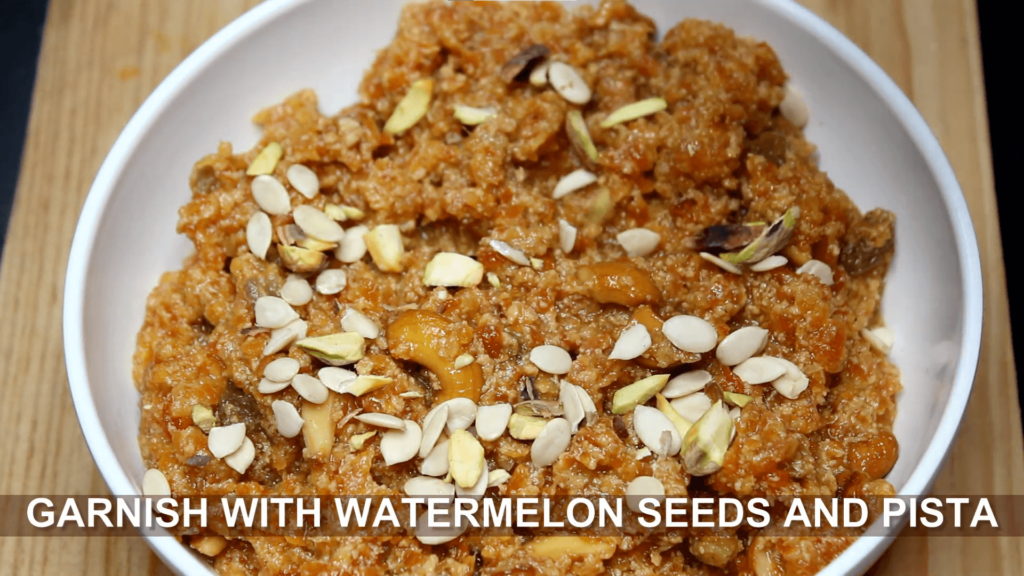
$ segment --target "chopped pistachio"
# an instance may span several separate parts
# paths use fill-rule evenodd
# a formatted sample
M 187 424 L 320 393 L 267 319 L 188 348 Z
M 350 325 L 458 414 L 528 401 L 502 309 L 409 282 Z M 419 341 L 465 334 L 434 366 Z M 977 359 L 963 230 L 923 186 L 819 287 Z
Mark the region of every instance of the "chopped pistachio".
M 610 192 L 607 188 L 600 188 L 595 195 L 588 208 L 587 216 L 587 220 L 592 223 L 599 223 L 603 222 L 612 209 L 613 205 Z
M 744 248 L 737 252 L 724 253 L 719 256 L 725 260 L 734 264 L 746 263 L 750 264 L 758 262 L 784 248 L 791 238 L 799 212 L 799 208 L 790 208 L 785 214 L 763 230 L 759 236 Z
M 341 205 L 340 208 L 347 217 L 352 220 L 362 220 L 365 216 L 365 212 L 358 208 L 352 206 L 346 205 Z
M 352 395 L 358 397 L 382 388 L 391 383 L 393 379 L 389 377 L 370 375 L 360 375 L 354 380 L 347 384 L 344 388 L 344 392 Z
M 400 134 L 415 125 L 427 112 L 430 102 L 434 84 L 432 79 L 427 78 L 415 81 L 393 112 L 384 127 L 384 131 L 391 134 Z
M 318 252 L 325 252 L 337 248 L 337 243 L 327 242 L 311 237 L 307 236 L 296 241 L 296 245 L 301 248 Z
M 252 176 L 264 175 L 273 173 L 279 160 L 283 154 L 283 150 L 280 144 L 276 142 L 271 142 L 260 152 L 248 167 L 246 174 Z
M 397 225 L 379 225 L 363 235 L 364 242 L 374 262 L 381 271 L 388 272 L 401 272 L 403 268 L 402 260 L 405 253 L 401 233 Z
M 298 273 L 309 273 L 317 271 L 324 264 L 326 257 L 322 252 L 297 246 L 278 245 L 278 251 L 285 268 Z
M 338 366 L 353 363 L 363 358 L 365 350 L 365 340 L 362 335 L 355 332 L 344 332 L 329 335 L 302 339 L 295 344 L 312 355 L 331 365 Z
M 454 107 L 454 112 L 453 116 L 463 124 L 469 126 L 473 126 L 478 125 L 493 117 L 497 114 L 497 110 L 489 107 L 485 108 L 480 108 L 456 104 Z
M 626 105 L 614 111 L 604 120 L 599 124 L 603 128 L 607 128 L 617 124 L 625 122 L 658 112 L 667 108 L 667 103 L 663 98 L 655 97 L 643 100 Z
M 499 278 L 496 273 L 492 272 L 488 272 L 486 275 L 487 280 L 492 287 L 497 288 L 501 288 L 501 283 Z
M 376 434 L 375 430 L 351 436 L 349 441 L 351 449 L 355 451 L 361 450 L 364 446 L 367 440 L 368 440 Z
M 198 404 L 193 407 L 191 416 L 194 424 L 198 427 L 205 433 L 209 433 L 210 429 L 216 425 L 216 419 L 212 410 L 207 406 L 202 404 Z
M 338 222 L 343 222 L 348 220 L 348 216 L 341 206 L 331 203 L 327 203 L 324 208 L 324 213 L 330 218 Z
M 662 412 L 672 423 L 678 431 L 681 438 L 684 437 L 692 425 L 690 421 L 681 416 L 677 410 L 673 406 L 665 397 L 659 393 L 655 395 L 658 410 Z
M 625 414 L 632 410 L 638 405 L 645 403 L 663 388 L 669 379 L 669 375 L 663 374 L 648 377 L 619 389 L 614 393 L 612 404 L 612 414 Z
M 539 259 L 540 258 L 531 257 L 529 260 L 532 268 L 538 271 L 543 270 L 543 260 Z
M 509 432 L 512 437 L 519 440 L 532 440 L 536 439 L 549 421 L 541 417 L 527 416 L 517 413 L 513 413 L 510 417 L 508 425 Z
M 718 401 L 692 426 L 684 437 L 681 451 L 684 467 L 692 476 L 704 476 L 720 470 L 732 436 L 733 422 L 728 412 L 723 406 L 722 402 Z
M 598 162 L 598 153 L 595 145 L 589 133 L 589 131 L 580 111 L 575 109 L 569 112 L 566 117 L 566 129 L 570 141 L 577 150 L 592 162 Z
M 725 401 L 729 404 L 736 407 L 743 408 L 753 400 L 753 397 L 745 394 L 723 391 L 722 395 Z

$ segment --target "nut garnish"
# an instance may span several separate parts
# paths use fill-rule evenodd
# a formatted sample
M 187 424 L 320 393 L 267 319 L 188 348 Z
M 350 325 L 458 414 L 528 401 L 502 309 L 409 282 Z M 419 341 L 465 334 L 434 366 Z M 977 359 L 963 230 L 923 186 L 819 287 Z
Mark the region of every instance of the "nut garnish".
M 614 205 L 610 192 L 607 188 L 600 188 L 595 194 L 588 208 L 587 213 L 586 220 L 591 223 L 599 224 L 603 222 L 611 211 Z
M 449 444 L 449 440 L 446 438 L 436 444 L 426 457 L 422 459 L 419 469 L 420 473 L 429 476 L 441 477 L 446 476 L 449 472 L 449 462 L 448 458 Z
M 353 332 L 344 332 L 324 336 L 302 339 L 295 344 L 308 353 L 333 366 L 339 366 L 354 363 L 363 357 L 365 350 L 365 340 L 360 334 Z
M 448 416 L 446 420 L 446 428 L 449 433 L 462 429 L 467 429 L 472 426 L 476 418 L 478 408 L 475 402 L 467 398 L 452 398 L 444 402 L 448 407 Z
M 388 272 L 401 272 L 403 268 L 402 260 L 405 253 L 401 233 L 397 225 L 386 224 L 377 226 L 363 235 L 362 239 L 374 262 L 381 271 Z M 344 238 L 342 246 L 343 250 L 349 238 Z
M 210 407 L 202 404 L 195 404 L 191 413 L 191 417 L 194 424 L 201 429 L 204 433 L 208 433 L 216 423 L 216 419 Z
M 303 237 L 296 239 L 295 244 L 299 247 L 319 252 L 325 252 L 333 250 L 337 248 L 339 244 L 335 242 L 326 242 L 311 236 L 306 236 L 303 232 Z
M 256 325 L 260 327 L 273 329 L 282 328 L 294 320 L 300 317 L 291 307 L 288 303 L 278 297 L 270 296 L 264 296 L 257 299 L 254 307 Z
M 583 155 L 592 162 L 596 163 L 598 160 L 598 153 L 595 145 L 590 135 L 586 124 L 579 110 L 572 110 L 567 113 L 565 124 L 567 133 L 570 141 L 577 151 Z
M 571 442 L 572 435 L 571 426 L 568 421 L 563 418 L 556 418 L 547 422 L 531 446 L 531 458 L 533 466 L 539 468 L 549 466 L 555 462 L 558 458 L 568 447 Z
M 399 393 L 398 396 L 404 398 L 411 399 L 415 399 L 422 398 L 425 396 L 423 392 L 414 390 L 412 391 L 408 391 Z
M 699 233 L 694 240 L 697 250 L 713 253 L 728 252 L 743 248 L 755 240 L 764 230 L 766 226 L 762 223 L 734 223 L 708 226 Z
M 534 269 L 539 271 L 543 269 L 543 260 L 536 258 L 532 257 L 529 258 L 530 266 Z
M 497 115 L 497 110 L 491 107 L 480 108 L 456 104 L 455 103 L 453 116 L 463 124 L 470 126 L 478 125 Z
M 783 367 L 786 373 L 772 381 L 773 388 L 781 395 L 789 399 L 796 399 L 809 385 L 809 379 L 796 365 L 788 360 L 781 358 L 772 358 Z
M 606 128 L 635 119 L 653 114 L 667 108 L 667 103 L 663 98 L 655 97 L 636 102 L 620 107 L 607 116 L 600 124 L 601 128 Z
M 663 334 L 673 345 L 681 350 L 698 354 L 708 352 L 714 348 L 718 341 L 717 331 L 713 325 L 700 317 L 689 315 L 677 315 L 665 321 L 662 327 Z
M 592 91 L 576 69 L 565 63 L 553 60 L 549 65 L 547 71 L 548 81 L 557 93 L 570 103 L 581 105 L 586 104 L 591 99 Z
M 664 485 L 661 481 L 654 477 L 650 476 L 638 476 L 627 484 L 625 492 L 628 508 L 633 511 L 639 513 L 641 512 L 640 504 L 644 498 L 656 498 L 659 502 L 663 500 L 665 495 Z
M 810 274 L 816 276 L 821 282 L 827 286 L 832 286 L 834 282 L 833 277 L 833 271 L 829 265 L 818 260 L 811 259 L 797 269 L 797 274 Z
M 329 392 L 326 386 L 316 377 L 306 374 L 297 374 L 291 383 L 292 387 L 302 398 L 311 403 L 320 404 L 327 400 Z
M 351 382 L 344 388 L 344 392 L 354 396 L 359 397 L 382 388 L 394 381 L 389 377 L 370 375 L 359 375 L 356 379 Z
M 648 377 L 621 388 L 614 393 L 612 403 L 612 414 L 625 414 L 649 400 L 664 388 L 668 380 L 668 375 L 663 374 Z
M 493 272 L 487 272 L 486 277 L 490 285 L 495 288 L 501 288 L 501 283 L 499 277 Z
M 246 426 L 244 423 L 237 423 L 226 426 L 215 426 L 210 429 L 208 437 L 208 447 L 212 455 L 217 458 L 223 458 L 239 449 L 242 445 L 245 438 Z
M 567 351 L 557 346 L 551 345 L 541 345 L 532 349 L 530 353 L 530 361 L 543 371 L 551 374 L 558 375 L 566 374 L 571 370 L 572 364 L 572 359 Z
M 353 263 L 359 261 L 367 253 L 367 246 L 363 237 L 370 231 L 365 225 L 358 225 L 346 230 L 343 238 L 335 252 L 335 257 L 340 261 L 344 263 Z
M 639 405 L 634 408 L 633 423 L 635 434 L 652 452 L 660 456 L 669 456 L 679 453 L 681 445 L 681 437 L 675 425 L 659 410 L 647 406 Z
M 310 273 L 318 271 L 327 259 L 322 252 L 296 246 L 278 245 L 278 251 L 285 268 L 298 273 Z
M 274 382 L 290 382 L 298 372 L 300 368 L 299 362 L 293 358 L 289 357 L 284 357 L 273 360 L 264 367 L 263 375 L 265 378 Z
M 729 414 L 723 406 L 721 401 L 717 401 L 690 429 L 683 440 L 681 455 L 685 470 L 693 476 L 704 476 L 720 470 L 732 436 L 733 422 Z
M 559 400 L 563 408 L 565 420 L 570 424 L 571 432 L 574 433 L 579 429 L 579 425 L 585 418 L 584 406 L 575 386 L 567 381 L 562 380 L 560 383 Z
M 222 552 L 227 546 L 228 542 L 224 537 L 218 536 L 192 536 L 189 540 L 189 546 L 198 552 L 208 557 L 213 558 Z
M 471 498 L 478 500 L 486 493 L 489 476 L 488 468 L 485 461 L 483 470 L 476 482 L 471 487 L 463 488 L 456 483 L 454 487 L 456 495 L 461 498 Z
M 450 497 L 455 495 L 455 487 L 451 484 L 447 483 L 440 479 L 426 476 L 412 477 L 403 485 L 403 490 L 407 496 L 431 498 L 432 497 Z
M 657 409 L 669 419 L 676 428 L 681 438 L 687 433 L 692 424 L 692 421 L 685 419 L 665 397 L 660 394 L 656 394 L 656 403 Z
M 546 419 L 563 415 L 564 413 L 561 403 L 557 401 L 536 399 L 538 400 L 528 400 L 517 403 L 514 407 L 513 412 L 520 415 L 538 417 Z
M 355 419 L 365 423 L 383 428 L 398 430 L 404 430 L 406 425 L 404 420 L 395 416 L 383 413 L 363 413 L 355 415 Z
M 255 458 L 255 447 L 252 441 L 246 437 L 243 442 L 240 448 L 231 454 L 224 457 L 224 462 L 230 467 L 240 474 L 244 474 Z
M 502 241 L 493 239 L 489 241 L 489 245 L 497 252 L 514 263 L 524 266 L 530 265 L 530 258 L 523 252 Z
M 560 247 L 565 254 L 569 254 L 573 249 L 575 245 L 578 231 L 576 227 L 573 226 L 563 219 L 559 219 L 559 239 Z
M 475 424 L 477 434 L 481 440 L 490 441 L 496 440 L 505 432 L 512 414 L 512 406 L 506 402 L 497 404 L 478 407 L 476 415 Z
M 453 368 L 457 370 L 465 367 L 471 364 L 475 361 L 475 357 L 473 355 L 466 353 L 457 356 L 453 364 Z
M 339 224 L 317 208 L 307 205 L 295 206 L 293 213 L 293 217 L 297 226 L 308 236 L 327 242 L 335 243 L 341 242 L 344 236 L 344 231 Z
M 724 401 L 735 407 L 741 408 L 750 403 L 754 399 L 751 396 L 744 394 L 727 391 L 723 391 L 722 393 Z
M 259 152 L 247 169 L 246 174 L 252 176 L 264 175 L 273 173 L 279 160 L 283 154 L 283 150 L 280 144 L 276 142 L 271 142 Z
M 860 333 L 871 346 L 886 356 L 891 352 L 894 341 L 894 333 L 889 327 L 881 326 L 873 329 L 863 328 Z
M 280 297 L 288 303 L 294 306 L 301 306 L 307 304 L 312 300 L 313 292 L 311 287 L 306 279 L 300 276 L 294 274 L 290 274 L 280 290 Z
M 652 338 L 646 327 L 642 324 L 635 324 L 621 333 L 608 357 L 611 360 L 631 360 L 640 356 L 646 352 L 652 345 Z
M 539 435 L 547 423 L 546 419 L 533 416 L 525 416 L 514 412 L 510 417 L 508 424 L 509 435 L 518 440 L 533 440 Z
M 280 391 L 290 386 L 291 382 L 290 380 L 285 382 L 275 382 L 264 377 L 259 383 L 257 389 L 260 394 L 272 394 Z
M 429 411 L 424 418 L 421 443 L 418 453 L 420 458 L 426 458 L 434 448 L 441 435 L 445 428 L 449 413 L 449 406 L 445 403 L 441 403 Z
M 427 78 L 414 81 L 409 90 L 397 106 L 385 124 L 384 131 L 391 134 L 401 134 L 416 124 L 428 111 L 434 84 L 432 79 Z
M 278 352 L 298 339 L 304 338 L 307 330 L 307 326 L 306 322 L 300 319 L 296 319 L 281 328 L 272 330 L 271 335 L 267 342 L 263 351 L 264 356 L 270 355 Z
M 701 393 L 697 393 L 675 399 L 670 402 L 672 406 L 680 416 L 689 422 L 695 422 L 703 416 L 712 405 L 711 399 L 705 394 Z
M 742 274 L 742 270 L 737 266 L 714 255 L 707 252 L 700 252 L 699 254 L 701 258 L 711 263 L 728 272 L 735 274 Z
M 423 278 L 424 285 L 431 286 L 454 287 L 473 287 L 479 284 L 483 278 L 484 268 L 481 263 L 467 256 L 460 254 L 448 252 L 440 252 L 434 256 L 424 269 Z
M 142 492 L 144 496 L 155 497 L 167 497 L 171 496 L 171 490 L 168 482 L 165 476 L 160 470 L 153 468 L 146 471 L 143 477 L 142 484 Z
M 329 366 L 320 369 L 317 373 L 318 377 L 325 386 L 330 390 L 340 393 L 345 393 L 345 387 L 357 379 L 357 374 L 349 370 L 342 368 Z
M 376 435 L 378 431 L 372 430 L 367 432 L 351 436 L 349 440 L 350 448 L 354 451 L 361 450 L 365 445 L 366 441 Z
M 380 328 L 370 318 L 353 308 L 346 308 L 342 316 L 341 325 L 345 331 L 358 333 L 367 339 L 372 340 L 378 337 L 380 333 Z
M 487 486 L 490 487 L 497 487 L 506 483 L 511 478 L 511 474 L 505 470 L 500 468 L 489 471 Z
M 465 430 L 455 430 L 449 440 L 449 458 L 450 472 L 456 484 L 464 488 L 470 488 L 478 481 L 485 468 L 484 449 L 477 439 Z
M 544 61 L 536 65 L 529 75 L 529 83 L 536 87 L 541 88 L 547 85 L 548 81 L 548 69 L 550 62 Z
M 620 233 L 615 237 L 629 257 L 641 257 L 646 256 L 654 252 L 660 242 L 661 237 L 658 233 L 644 228 L 633 228 Z
M 341 206 L 331 203 L 327 203 L 324 207 L 324 212 L 328 217 L 337 222 L 343 222 L 348 220 L 348 215 Z
M 293 164 L 286 172 L 286 177 L 291 185 L 301 194 L 308 199 L 312 199 L 318 194 L 320 187 L 319 179 L 316 173 L 311 169 L 301 164 Z
M 323 271 L 317 276 L 316 283 L 317 292 L 327 295 L 331 295 L 339 293 L 344 289 L 347 283 L 347 275 L 345 271 L 341 269 L 328 269 Z
M 259 175 L 251 182 L 251 189 L 253 198 L 259 207 L 266 213 L 276 215 L 285 215 L 289 213 L 291 209 L 290 200 L 288 193 L 284 186 L 275 177 L 268 175 Z
M 763 272 L 775 269 L 783 266 L 788 263 L 788 259 L 784 256 L 776 254 L 766 258 L 749 266 L 750 269 L 755 272 Z
M 250 252 L 261 259 L 266 259 L 266 255 L 272 240 L 273 234 L 272 224 L 267 214 L 261 211 L 256 211 L 250 218 L 246 227 L 246 239 Z
M 574 385 L 573 386 L 579 398 L 583 408 L 584 416 L 586 424 L 591 425 L 596 422 L 598 414 L 596 405 L 588 392 L 580 386 Z
M 711 382 L 712 378 L 711 374 L 704 370 L 696 370 L 688 372 L 682 373 L 670 379 L 664 388 L 660 393 L 668 399 L 683 397 L 694 393 L 704 389 L 707 384 Z
M 786 84 L 784 97 L 779 106 L 780 113 L 789 121 L 799 128 L 805 127 L 809 119 L 809 112 L 805 102 L 799 90 L 790 83 Z
M 277 400 L 272 403 L 272 408 L 275 418 L 277 429 L 280 435 L 286 438 L 292 438 L 296 436 L 301 432 L 304 422 L 297 409 L 291 403 L 279 400 Z
M 597 176 L 588 170 L 580 168 L 560 178 L 553 191 L 552 198 L 559 199 L 571 193 L 586 187 L 598 180 Z
M 652 455 L 650 449 L 645 446 L 637 450 L 635 454 L 635 459 L 638 461 L 648 457 Z
M 531 72 L 540 62 L 550 54 L 549 48 L 542 44 L 534 44 L 525 48 L 519 52 L 503 65 L 498 75 L 507 83 L 524 80 L 529 75 L 532 82 L 532 77 Z
M 386 465 L 390 466 L 411 460 L 418 452 L 421 443 L 422 435 L 420 426 L 414 421 L 406 420 L 404 430 L 390 430 L 382 435 L 379 446 Z
M 800 212 L 799 208 L 790 208 L 784 214 L 769 226 L 763 229 L 759 236 L 741 250 L 737 252 L 722 253 L 720 257 L 724 260 L 734 264 L 755 263 L 764 259 L 783 249 L 789 241 L 794 230 Z
M 453 366 L 453 359 L 441 355 L 435 343 L 438 338 L 444 338 L 454 330 L 451 321 L 434 312 L 418 309 L 404 311 L 389 324 L 386 333 L 389 353 L 396 358 L 415 362 L 431 371 L 439 380 L 441 387 L 440 400 L 462 397 L 473 399 L 478 398 L 483 384 L 483 373 L 479 364 L 474 363 L 456 371 Z
M 727 366 L 735 366 L 750 358 L 761 351 L 767 343 L 769 331 L 763 328 L 754 326 L 746 326 L 735 331 L 726 336 L 717 347 L 716 356 L 721 363 Z
M 780 362 L 775 357 L 765 356 L 761 356 L 748 359 L 733 368 L 733 373 L 746 383 L 754 385 L 767 383 L 778 378 L 786 373 L 786 366 Z
M 325 459 L 330 455 L 334 442 L 335 423 L 332 419 L 331 414 L 332 403 L 330 399 L 322 404 L 315 404 L 308 402 L 303 402 L 301 413 L 304 421 L 303 436 L 305 447 L 304 456 L 308 458 Z

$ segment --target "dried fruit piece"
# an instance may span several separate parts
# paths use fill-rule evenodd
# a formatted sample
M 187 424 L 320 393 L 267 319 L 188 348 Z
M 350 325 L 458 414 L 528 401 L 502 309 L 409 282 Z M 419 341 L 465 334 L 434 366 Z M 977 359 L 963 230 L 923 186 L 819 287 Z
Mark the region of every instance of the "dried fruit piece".
M 553 191 L 552 198 L 559 199 L 573 192 L 586 187 L 598 180 L 597 176 L 588 170 L 580 168 L 560 178 Z
M 552 465 L 569 446 L 572 437 L 571 426 L 568 421 L 563 418 L 556 418 L 547 422 L 531 446 L 531 461 L 535 467 L 540 468 Z
M 554 61 L 549 64 L 547 73 L 549 82 L 553 89 L 568 102 L 580 105 L 586 104 L 591 98 L 593 92 L 576 69 L 564 62 Z
M 479 108 L 456 104 L 454 108 L 453 116 L 463 124 L 470 126 L 478 125 L 497 115 L 497 110 L 489 107 L 485 108 Z
M 261 211 L 256 211 L 250 218 L 246 227 L 246 240 L 250 252 L 261 259 L 266 259 L 266 255 L 273 238 L 273 231 L 272 224 L 267 214 Z
M 283 154 L 283 150 L 280 144 L 276 142 L 271 142 L 259 152 L 247 169 L 246 174 L 250 176 L 254 176 L 265 175 L 273 173 L 279 160 Z
M 407 419 L 403 430 L 390 430 L 382 435 L 379 447 L 385 464 L 389 466 L 411 460 L 417 453 L 421 443 L 422 433 L 418 423 Z
M 365 350 L 365 340 L 360 334 L 353 332 L 344 332 L 323 336 L 303 339 L 295 344 L 308 353 L 333 366 L 339 366 L 354 363 L 363 357 Z
M 414 81 L 409 90 L 397 106 L 385 124 L 384 131 L 390 134 L 401 134 L 413 126 L 427 113 L 431 99 L 434 83 L 432 79 L 427 78 Z
M 595 145 L 589 133 L 589 131 L 580 111 L 575 109 L 568 112 L 566 118 L 566 130 L 570 141 L 579 153 L 583 155 L 592 162 L 596 163 L 598 160 L 598 153 Z
M 603 128 L 607 128 L 625 122 L 659 112 L 667 108 L 667 103 L 663 98 L 655 97 L 643 100 L 626 105 L 617 109 L 610 114 L 599 124 Z
M 485 463 L 484 456 L 484 449 L 477 439 L 465 430 L 455 430 L 449 440 L 449 450 L 448 455 L 451 475 L 457 485 L 466 488 L 472 487 L 484 472 Z
M 640 405 L 635 408 L 633 418 L 633 426 L 637 437 L 654 453 L 664 457 L 679 453 L 681 445 L 681 437 L 675 425 L 659 410 L 646 406 Z
M 669 379 L 668 375 L 663 374 L 648 377 L 619 389 L 615 392 L 612 402 L 612 414 L 624 414 L 651 399 L 657 393 L 663 389 Z
M 693 476 L 703 476 L 718 471 L 721 467 L 732 436 L 733 422 L 728 412 L 723 406 L 722 402 L 718 401 L 692 426 L 683 439 L 681 455 L 685 470 Z
M 660 242 L 661 238 L 659 234 L 653 231 L 643 228 L 633 228 L 620 233 L 615 237 L 629 257 L 644 257 L 654 252 Z
M 534 44 L 525 48 L 519 52 L 504 64 L 498 75 L 507 83 L 524 80 L 539 63 L 550 54 L 550 49 L 546 46 L 542 44 Z M 532 82 L 532 76 L 530 78 Z
M 403 268 L 402 260 L 405 253 L 401 232 L 397 226 L 387 224 L 377 226 L 362 236 L 363 241 L 377 267 L 383 272 L 401 272 Z M 346 246 L 347 236 L 343 241 L 342 248 Z

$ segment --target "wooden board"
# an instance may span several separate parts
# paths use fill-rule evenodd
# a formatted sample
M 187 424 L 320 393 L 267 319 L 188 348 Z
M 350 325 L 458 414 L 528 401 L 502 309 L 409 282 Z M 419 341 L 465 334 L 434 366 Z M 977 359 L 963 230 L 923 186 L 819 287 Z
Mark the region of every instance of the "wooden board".
M 101 161 L 132 114 L 165 75 L 204 40 L 257 1 L 253 0 L 51 0 L 43 42 L 22 169 L 0 273 L 0 377 L 4 396 L 0 408 L 0 493 L 96 494 L 106 492 L 75 421 L 62 360 L 61 309 L 66 259 L 78 213 Z M 976 11 L 974 0 L 803 0 L 806 5 L 838 27 L 880 63 L 917 105 L 943 145 L 961 182 L 978 232 L 984 269 L 986 308 L 983 348 L 975 391 L 959 440 L 935 487 L 938 494 L 1024 494 L 1024 452 L 989 144 Z M 0 574 L 104 574 L 110 576 L 170 573 L 139 539 L 24 538 L 0 540 Z M 901 539 L 872 571 L 879 575 L 1024 574 L 1024 552 L 1018 538 L 916 539 Z

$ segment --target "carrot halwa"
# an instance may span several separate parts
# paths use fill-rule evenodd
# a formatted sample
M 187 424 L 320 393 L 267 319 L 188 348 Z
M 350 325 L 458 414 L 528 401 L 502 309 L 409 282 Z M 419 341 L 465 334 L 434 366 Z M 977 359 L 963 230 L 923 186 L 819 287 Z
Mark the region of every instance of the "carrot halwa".
M 880 324 L 879 302 L 893 251 L 893 215 L 881 209 L 864 214 L 824 175 L 800 129 L 807 115 L 771 47 L 715 23 L 685 19 L 658 39 L 653 22 L 620 0 L 570 12 L 557 3 L 431 2 L 406 6 L 395 37 L 361 81 L 359 102 L 331 117 L 319 112 L 315 94 L 305 90 L 255 115 L 264 137 L 256 148 L 237 154 L 227 142 L 195 165 L 178 227 L 196 246 L 181 270 L 165 274 L 150 296 L 133 362 L 143 408 L 139 441 L 145 462 L 173 494 L 261 496 L 312 494 L 398 496 L 422 484 L 461 494 L 516 496 L 621 494 L 662 489 L 667 496 L 886 495 L 898 448 L 892 431 L 900 373 L 885 357 L 892 335 Z M 745 527 L 687 536 L 674 533 L 551 540 L 518 529 L 514 536 L 425 541 L 412 537 L 230 537 L 200 532 L 180 536 L 225 575 L 314 574 L 814 574 L 854 540 L 822 531 L 803 539 Z

